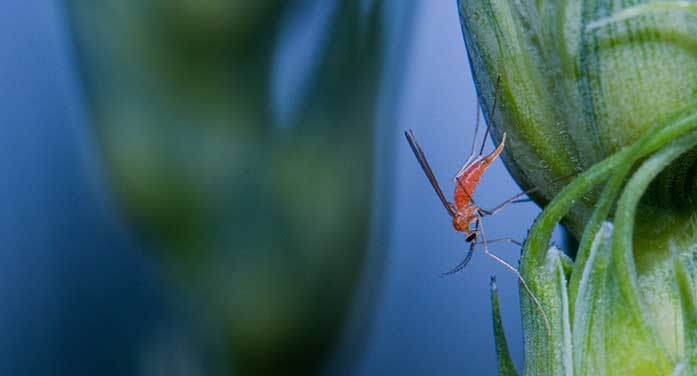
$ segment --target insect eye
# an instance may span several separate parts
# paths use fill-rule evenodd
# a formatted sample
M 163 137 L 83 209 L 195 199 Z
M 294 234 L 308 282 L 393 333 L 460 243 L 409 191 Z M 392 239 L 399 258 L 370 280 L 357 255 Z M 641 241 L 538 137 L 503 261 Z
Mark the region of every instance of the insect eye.
M 477 234 L 476 233 L 472 233 L 466 237 L 466 242 L 471 242 L 475 240 L 477 236 Z

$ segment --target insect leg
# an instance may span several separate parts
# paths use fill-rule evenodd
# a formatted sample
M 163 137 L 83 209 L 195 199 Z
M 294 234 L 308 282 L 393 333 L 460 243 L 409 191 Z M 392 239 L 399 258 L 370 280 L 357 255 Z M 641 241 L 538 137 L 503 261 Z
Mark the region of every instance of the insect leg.
M 475 156 L 476 150 L 476 146 L 478 131 L 480 126 L 481 114 L 481 104 L 478 99 L 477 101 L 476 110 L 476 118 L 474 134 L 473 136 L 471 150 L 465 166 L 469 164 L 469 163 Z
M 511 205 L 517 203 L 528 201 L 530 199 L 523 199 L 527 194 L 532 193 L 533 190 L 527 190 L 529 191 L 522 192 L 514 196 L 500 204 L 491 210 L 487 210 L 480 207 L 479 212 L 483 215 L 493 215 L 501 211 Z
M 547 329 L 548 335 L 551 335 L 551 330 L 548 318 L 540 302 L 530 289 L 526 282 L 518 270 L 513 266 L 490 251 L 488 247 L 488 243 L 486 239 L 481 221 L 478 221 L 478 224 L 482 238 L 483 245 L 485 253 L 490 257 L 504 266 L 513 272 L 517 277 L 528 294 L 535 304 L 542 315 L 544 321 Z
M 481 114 L 481 104 L 478 99 L 476 109 L 476 117 L 475 128 L 473 137 L 472 141 L 471 150 L 469 155 L 465 162 L 459 170 L 455 175 L 452 182 L 456 183 L 464 172 L 470 165 L 473 159 L 477 156 L 476 151 L 477 139 L 478 131 L 480 126 Z
M 481 114 L 480 110 L 481 104 L 478 100 L 477 109 L 477 114 L 476 123 L 472 146 L 470 155 L 453 179 L 454 184 L 466 170 L 470 167 L 473 161 L 482 156 L 485 148 L 487 138 L 493 123 L 493 119 L 497 105 L 500 80 L 500 76 L 498 76 L 496 81 L 494 95 L 494 99 L 491 112 L 487 123 L 487 127 L 482 141 L 480 149 L 478 154 L 475 154 L 477 137 Z
M 490 132 L 493 122 L 493 118 L 496 110 L 498 98 L 499 90 L 500 79 L 500 75 L 497 77 L 495 85 L 494 98 L 491 112 L 489 117 L 487 126 L 482 143 L 479 153 L 480 157 L 483 153 L 487 137 Z
M 537 186 L 525 191 L 515 195 L 497 206 L 491 210 L 487 210 L 480 207 L 479 212 L 483 215 L 491 215 L 495 214 L 513 204 L 525 202 L 531 200 L 524 197 L 539 190 L 543 187 L 541 186 Z M 553 184 L 573 177 L 579 173 L 574 173 L 569 175 L 568 175 L 557 178 L 551 181 L 549 184 Z
M 517 246 L 522 247 L 523 245 L 522 243 L 514 239 L 506 237 L 507 238 L 500 238 L 489 240 L 488 239 L 487 244 L 497 243 L 500 242 L 504 242 L 513 244 Z

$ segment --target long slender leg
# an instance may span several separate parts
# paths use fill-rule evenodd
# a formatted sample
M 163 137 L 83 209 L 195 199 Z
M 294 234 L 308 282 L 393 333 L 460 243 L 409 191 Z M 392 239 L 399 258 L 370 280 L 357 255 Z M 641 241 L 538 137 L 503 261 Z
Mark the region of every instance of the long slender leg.
M 481 113 L 481 103 L 477 99 L 476 112 L 475 130 L 474 132 L 470 154 L 466 163 L 464 164 L 466 165 L 475 157 L 477 137 L 479 128 L 480 127 Z
M 477 137 L 480 124 L 481 114 L 481 108 L 480 110 L 481 103 L 477 100 L 475 129 L 472 141 L 471 150 L 469 155 L 465 162 L 453 178 L 453 182 L 456 183 L 465 170 L 469 167 L 472 160 L 476 157 L 476 153 Z
M 495 208 L 488 210 L 481 208 L 478 209 L 481 214 L 486 215 L 493 215 L 503 210 L 509 206 L 516 203 L 525 202 L 529 199 L 523 199 L 528 193 L 532 193 L 530 189 L 529 191 L 522 192 L 514 196 L 495 207 Z M 535 189 L 540 189 L 536 187 Z
M 494 208 L 489 210 L 484 209 L 480 207 L 479 212 L 483 215 L 492 215 L 497 213 L 511 205 L 517 203 L 529 201 L 531 199 L 524 197 L 541 189 L 543 186 L 537 186 L 515 195 L 500 204 Z M 551 181 L 549 184 L 553 184 L 570 178 L 575 176 L 579 173 L 574 173 L 569 175 L 568 175 L 557 178 Z
M 478 100 L 477 111 L 477 117 L 473 141 L 471 153 L 467 160 L 463 165 L 455 176 L 452 182 L 456 183 L 459 178 L 477 157 L 481 157 L 483 154 L 487 138 L 493 123 L 493 119 L 497 105 L 500 80 L 500 76 L 498 75 L 495 86 L 494 99 L 491 112 L 487 124 L 486 130 L 480 148 L 479 153 L 475 155 L 477 135 L 480 122 L 480 110 L 481 104 Z
M 483 153 L 487 137 L 490 132 L 493 122 L 493 118 L 496 110 L 498 98 L 500 80 L 500 76 L 497 76 L 496 82 L 495 84 L 494 99 L 487 126 L 482 143 L 480 150 L 479 155 L 482 155 Z
M 485 236 L 483 226 L 480 219 L 478 223 L 479 230 L 482 237 L 483 246 L 485 253 L 490 257 L 504 266 L 510 270 L 515 274 L 530 297 L 534 302 L 544 319 L 548 334 L 549 335 L 551 334 L 551 330 L 548 318 L 540 302 L 537 298 L 532 292 L 524 279 L 517 269 L 513 266 L 490 251 L 488 247 L 488 243 Z
M 488 239 L 487 244 L 497 243 L 502 242 L 510 243 L 520 247 L 524 246 L 523 245 L 522 243 L 514 239 L 506 237 L 507 238 L 500 238 L 489 240 Z

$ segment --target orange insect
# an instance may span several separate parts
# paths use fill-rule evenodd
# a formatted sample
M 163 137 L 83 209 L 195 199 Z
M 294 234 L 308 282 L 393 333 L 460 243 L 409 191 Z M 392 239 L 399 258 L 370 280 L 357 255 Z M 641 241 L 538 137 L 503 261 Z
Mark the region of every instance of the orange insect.
M 549 321 L 539 301 L 516 268 L 489 250 L 489 244 L 496 242 L 507 242 L 522 246 L 522 244 L 510 238 L 487 240 L 485 235 L 482 221 L 483 217 L 495 214 L 512 204 L 518 202 L 526 201 L 521 198 L 538 189 L 537 187 L 518 194 L 505 201 L 491 210 L 486 210 L 477 205 L 472 196 L 481 178 L 488 168 L 499 156 L 505 148 L 506 133 L 503 133 L 501 142 L 494 151 L 487 155 L 483 154 L 485 143 L 491 127 L 491 122 L 496 106 L 496 95 L 494 101 L 490 118 L 479 153 L 475 155 L 476 141 L 480 114 L 478 105 L 477 117 L 472 148 L 470 155 L 453 180 L 456 185 L 454 193 L 454 204 L 447 200 L 423 152 L 411 130 L 404 133 L 414 154 L 439 198 L 451 217 L 456 231 L 465 233 L 465 241 L 470 244 L 468 252 L 463 261 L 454 268 L 443 275 L 449 275 L 460 271 L 466 267 L 470 261 L 480 236 L 485 254 L 515 273 L 519 280 L 542 314 L 549 333 L 550 330 Z M 496 85 L 496 93 L 498 93 L 498 79 Z

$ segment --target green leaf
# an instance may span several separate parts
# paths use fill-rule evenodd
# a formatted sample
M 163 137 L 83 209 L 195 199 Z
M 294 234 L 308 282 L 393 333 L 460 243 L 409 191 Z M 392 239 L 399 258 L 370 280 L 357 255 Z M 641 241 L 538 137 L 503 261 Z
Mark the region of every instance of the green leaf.
M 597 280 L 590 292 L 586 286 L 573 301 L 586 317 L 579 318 L 575 324 L 581 326 L 572 339 L 565 327 L 571 320 L 566 289 L 556 290 L 553 286 L 566 286 L 561 266 L 559 276 L 555 278 L 553 271 L 555 248 L 549 249 L 543 258 L 542 250 L 547 249 L 553 228 L 579 199 L 612 174 L 611 185 L 620 184 L 615 188 L 606 190 L 614 197 L 624 181 L 626 174 L 636 162 L 674 140 L 697 129 L 697 113 L 695 107 L 690 107 L 657 125 L 654 132 L 645 135 L 630 147 L 624 149 L 592 167 L 569 184 L 550 204 L 536 221 L 526 242 L 521 265 L 521 273 L 536 296 L 540 300 L 552 326 L 551 337 L 546 335 L 541 314 L 528 296 L 522 295 L 526 358 L 525 375 L 566 375 L 572 369 L 564 363 L 573 363 L 571 347 L 567 340 L 578 346 L 584 345 L 595 352 L 579 355 L 593 364 L 584 364 L 581 371 L 574 370 L 576 374 L 583 375 L 604 368 L 609 374 L 664 375 L 672 368 L 672 363 L 661 347 L 655 331 L 647 317 L 637 314 L 635 299 L 620 288 L 621 276 L 601 271 L 587 277 Z M 581 280 L 580 275 L 586 266 L 589 255 L 581 255 L 580 262 L 576 262 L 572 275 L 578 284 Z M 607 266 L 615 256 L 605 254 L 600 258 L 594 255 L 593 264 L 602 263 Z M 597 306 L 581 305 L 583 299 L 595 302 L 600 301 Z M 603 331 L 604 335 L 582 338 L 597 330 Z M 596 242 L 596 250 L 607 241 Z M 603 358 L 604 354 L 613 354 L 612 358 Z M 610 270 L 617 270 L 621 266 L 615 265 Z M 610 230 L 604 229 L 602 239 Z M 573 354 L 580 350 L 574 346 Z
M 516 1 L 498 0 L 476 1 L 459 0 L 459 7 L 463 31 L 480 100 L 487 115 L 492 110 L 494 93 L 498 92 L 497 112 L 492 117 L 495 139 L 506 131 L 510 141 L 503 161 L 523 188 L 538 187 L 532 198 L 543 205 L 555 196 L 561 185 L 548 183 L 574 172 L 586 170 L 603 158 L 634 142 L 642 135 L 655 130 L 655 126 L 675 111 L 690 105 L 697 83 L 697 62 L 695 53 L 697 25 L 694 21 L 695 1 L 635 1 L 605 0 L 572 1 L 530 0 Z M 564 226 L 579 239 L 595 205 L 595 190 L 574 204 L 564 215 Z M 606 216 L 593 221 L 594 233 Z M 495 89 L 497 78 L 501 79 L 500 91 Z M 594 236 L 587 236 L 586 251 Z
M 653 330 L 648 330 L 641 317 L 636 317 L 628 306 L 627 302 L 618 285 L 616 273 L 614 273 L 612 247 L 613 224 L 605 221 L 597 233 L 592 245 L 588 260 L 583 271 L 576 303 L 576 314 L 574 318 L 573 344 L 574 354 L 574 373 L 580 375 L 667 375 L 672 368 L 672 363 L 661 348 L 657 349 L 655 341 L 657 337 Z
M 498 292 L 495 277 L 491 277 L 490 286 L 494 334 L 497 356 L 499 375 L 502 376 L 518 376 L 518 372 L 517 372 L 510 356 L 508 347 L 503 327 L 500 313 Z
M 523 317 L 525 340 L 525 375 L 573 375 L 571 336 L 571 327 L 569 319 L 569 306 L 565 268 L 567 258 L 563 252 L 554 246 L 548 249 L 544 264 L 533 269 L 521 269 L 521 274 L 540 302 L 545 315 L 549 318 L 550 331 L 548 332 L 545 322 L 539 308 L 527 294 L 521 292 L 521 310 Z
M 597 233 L 591 247 L 586 264 L 579 282 L 579 290 L 575 304 L 573 343 L 574 353 L 574 370 L 581 375 L 605 374 L 605 351 L 593 351 L 594 340 L 597 341 L 603 339 L 603 316 L 594 315 L 593 313 L 601 309 L 606 300 L 601 298 L 604 291 L 604 283 L 607 277 L 607 272 L 611 257 L 609 240 L 612 232 L 612 223 L 605 222 Z
M 612 249 L 618 286 L 627 304 L 626 308 L 630 310 L 633 319 L 637 320 L 644 326 L 646 331 L 652 331 L 657 334 L 653 318 L 651 317 L 640 292 L 634 255 L 635 251 L 633 241 L 635 233 L 634 224 L 636 219 L 638 203 L 651 182 L 655 179 L 657 175 L 683 154 L 697 146 L 697 132 L 692 132 L 677 139 L 656 153 L 643 163 L 628 182 L 618 203 L 615 218 L 615 233 L 613 234 Z M 659 341 L 658 334 L 646 338 L 657 342 L 652 344 L 657 363 L 663 361 L 661 352 L 665 348 Z
M 652 144 L 656 142 L 659 134 L 649 134 L 625 149 L 623 153 L 617 156 L 617 160 L 611 176 L 596 204 L 596 208 L 587 223 L 580 242 L 576 260 L 575 269 L 570 284 L 570 297 L 575 301 L 579 283 L 591 246 L 602 223 L 607 218 L 614 203 L 625 182 L 626 177 L 630 174 L 631 168 L 643 157 L 655 150 Z M 664 143 L 676 138 L 685 133 L 685 125 L 689 131 L 695 127 L 693 116 L 688 116 L 677 121 L 672 118 L 668 119 L 666 127 L 674 129 L 674 131 L 660 132 L 667 136 L 663 141 Z M 664 124 L 659 124 L 659 128 L 663 128 Z M 676 122 L 670 124 L 671 120 Z
M 681 137 L 662 148 L 641 165 L 628 182 L 618 204 L 614 231 L 610 224 L 604 223 L 595 235 L 579 283 L 575 309 L 573 342 L 575 374 L 584 375 L 643 375 L 694 374 L 691 363 L 693 351 L 688 351 L 688 362 L 680 363 L 677 367 L 656 327 L 656 319 L 646 302 L 651 303 L 652 307 L 670 305 L 671 283 L 661 283 L 672 270 L 658 267 L 651 273 L 654 277 L 645 277 L 653 286 L 640 285 L 636 271 L 632 238 L 635 232 L 634 225 L 637 204 L 651 181 L 677 158 L 697 145 L 697 133 L 692 132 Z M 683 313 L 687 335 L 686 342 L 695 342 L 695 327 L 694 297 L 686 268 L 678 263 L 675 268 L 684 308 Z M 615 175 L 608 185 L 624 176 Z M 630 151 L 627 158 L 635 153 Z
M 670 246 L 675 270 L 676 278 L 681 305 L 683 332 L 685 335 L 684 342 L 685 352 L 687 360 L 684 364 L 685 371 L 683 373 L 692 375 L 697 374 L 697 301 L 695 298 L 695 294 L 689 272 L 684 260 L 680 256 L 679 251 L 675 243 L 671 242 Z

